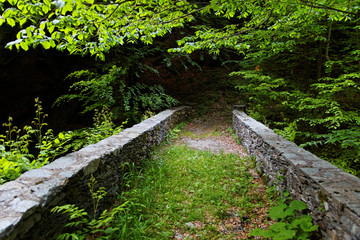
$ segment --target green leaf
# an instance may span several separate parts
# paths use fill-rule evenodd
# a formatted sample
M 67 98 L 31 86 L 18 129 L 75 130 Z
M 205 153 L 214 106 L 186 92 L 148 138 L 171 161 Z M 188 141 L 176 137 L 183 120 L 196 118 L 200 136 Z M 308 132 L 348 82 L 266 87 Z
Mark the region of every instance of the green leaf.
M 49 39 L 50 47 L 55 48 L 56 46 L 56 44 L 54 40 L 50 40 Z
M 260 228 L 256 228 L 250 232 L 249 235 L 250 236 L 264 236 L 265 232 L 268 232 L 268 230 L 264 230 Z M 274 235 L 270 236 L 271 237 Z
M 307 215 L 303 215 L 301 219 L 300 220 L 300 225 L 301 229 L 305 232 L 312 232 L 318 229 L 319 226 L 317 225 L 313 225 L 312 220 L 312 218 L 311 217 Z
M 52 34 L 55 28 L 55 25 L 47 23 L 49 24 L 46 26 L 48 26 L 48 30 L 50 34 Z
M 43 30 L 45 29 L 46 25 L 46 23 L 48 22 L 45 21 L 41 22 L 41 23 L 39 27 Z
M 274 220 L 281 219 L 283 219 L 288 216 L 285 212 L 285 209 L 287 209 L 287 205 L 283 203 L 271 208 L 269 212 L 269 217 Z
M 27 51 L 29 48 L 29 46 L 23 41 L 19 43 L 21 44 L 20 45 L 23 50 Z
M 296 200 L 295 200 L 291 202 L 289 207 L 295 210 L 303 210 L 307 208 L 306 203 L 302 201 Z
M 16 26 L 15 25 L 15 23 L 14 19 L 10 18 L 6 18 L 7 23 L 12 27 Z
M 49 41 L 45 41 L 41 42 L 41 43 L 44 48 L 45 49 L 49 49 L 51 47 L 51 43 L 50 45 Z
M 20 26 L 22 26 L 26 23 L 27 19 L 28 18 L 22 18 L 22 20 L 21 18 L 19 22 Z M 1 24 L 0 23 L 0 25 L 1 25 Z
M 283 230 L 280 232 L 275 236 L 274 236 L 273 240 L 287 240 L 294 239 L 295 235 L 296 235 L 296 231 L 294 230 Z
M 42 10 L 44 14 L 48 13 L 51 9 L 50 7 L 46 5 L 42 5 Z
M 18 0 L 8 0 L 9 3 L 14 6 L 15 4 L 16 6 L 17 1 Z
M 269 227 L 269 229 L 273 230 L 275 232 L 281 232 L 287 229 L 288 229 L 289 225 L 288 223 L 282 222 L 278 222 L 274 224 Z
M 65 137 L 63 133 L 59 133 L 58 135 L 59 139 L 64 140 L 65 140 Z

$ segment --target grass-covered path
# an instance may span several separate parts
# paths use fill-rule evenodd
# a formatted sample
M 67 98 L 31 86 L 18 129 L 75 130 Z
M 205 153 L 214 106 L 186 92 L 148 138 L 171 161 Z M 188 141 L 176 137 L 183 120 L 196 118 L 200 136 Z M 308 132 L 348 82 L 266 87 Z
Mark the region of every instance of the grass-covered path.
M 251 160 L 236 141 L 231 129 L 231 118 L 214 114 L 208 114 L 200 118 L 196 118 L 171 132 L 169 142 L 156 152 L 140 171 L 133 169 L 127 177 L 125 184 L 129 189 L 120 196 L 120 202 L 128 201 L 127 210 L 117 219 L 116 223 L 121 229 L 113 238 L 118 239 L 251 239 L 248 235 L 249 231 L 257 227 L 264 227 L 268 225 L 266 213 L 271 203 L 273 194 L 265 187 L 253 168 Z

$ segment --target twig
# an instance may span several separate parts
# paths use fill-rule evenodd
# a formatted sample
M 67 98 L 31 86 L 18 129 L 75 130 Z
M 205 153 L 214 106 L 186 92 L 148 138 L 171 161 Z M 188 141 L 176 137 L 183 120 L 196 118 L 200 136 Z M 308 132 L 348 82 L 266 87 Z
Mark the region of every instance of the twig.
M 301 2 L 307 6 L 312 8 L 325 9 L 331 10 L 344 13 L 346 14 L 355 15 L 355 16 L 358 15 L 354 12 L 351 12 L 343 10 L 342 10 L 328 6 L 320 5 L 314 5 L 310 3 L 308 2 L 310 1 L 304 0 L 300 0 L 300 2 Z
M 162 24 L 166 24 L 177 20 L 183 18 L 184 18 L 195 13 L 200 11 L 204 9 L 206 7 L 201 7 L 203 8 L 200 8 L 189 13 L 174 19 L 169 20 L 164 22 L 162 22 Z

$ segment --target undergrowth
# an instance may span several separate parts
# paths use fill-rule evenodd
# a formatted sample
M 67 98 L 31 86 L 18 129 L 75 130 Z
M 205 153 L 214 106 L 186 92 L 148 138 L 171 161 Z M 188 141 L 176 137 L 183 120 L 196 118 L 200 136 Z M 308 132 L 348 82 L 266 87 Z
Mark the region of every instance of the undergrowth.
M 298 200 L 291 201 L 289 204 L 287 204 L 291 199 L 287 197 L 282 200 L 275 206 L 270 209 L 268 216 L 276 222 L 266 229 L 258 228 L 255 229 L 250 232 L 249 236 L 262 236 L 267 239 L 282 240 L 308 240 L 312 235 L 318 228 L 319 226 L 313 224 L 313 220 L 309 214 L 302 214 L 307 208 L 306 203 Z M 286 193 L 287 196 L 290 194 Z
M 64 145 L 68 143 L 70 135 L 66 133 L 60 133 L 56 136 L 51 129 L 45 130 L 47 125 L 45 119 L 47 115 L 44 113 L 39 99 L 35 99 L 35 105 L 36 111 L 34 120 L 31 125 L 28 125 L 21 129 L 13 125 L 11 116 L 7 123 L 2 124 L 6 129 L 5 134 L 0 136 L 0 184 L 13 180 L 20 176 L 24 172 L 36 168 L 38 168 L 50 162 L 58 156 L 62 154 L 66 151 Z
M 44 113 L 39 99 L 35 99 L 35 116 L 32 125 L 26 125 L 21 129 L 13 125 L 11 116 L 7 123 L 2 124 L 6 128 L 5 133 L 0 135 L 0 184 L 14 180 L 26 171 L 33 169 L 39 168 L 51 162 L 57 157 L 69 152 L 75 151 L 90 144 L 95 143 L 105 138 L 120 132 L 126 122 L 119 126 L 115 126 L 112 120 L 112 113 L 105 107 L 100 110 L 95 110 L 94 119 L 94 125 L 91 127 L 80 129 L 73 131 L 66 131 L 55 134 L 52 129 L 47 126 L 46 120 L 47 114 Z M 150 117 L 152 113 L 148 112 L 143 118 Z
M 237 213 L 242 219 L 249 219 L 253 218 L 252 214 L 254 209 L 263 207 L 266 203 L 264 202 L 263 195 L 253 190 L 258 187 L 253 181 L 253 177 L 248 171 L 250 167 L 236 156 L 223 154 L 218 155 L 205 151 L 193 150 L 187 147 L 181 146 L 170 146 L 157 155 L 155 161 L 156 165 L 152 167 L 156 181 L 150 178 L 148 181 L 158 183 L 153 185 L 152 196 L 154 196 L 153 208 L 147 212 L 149 219 L 158 219 L 151 228 L 151 231 L 147 231 L 147 236 L 154 239 L 167 239 L 174 235 L 174 230 L 185 235 L 195 235 L 200 239 L 214 239 L 224 237 L 231 239 L 231 234 L 225 236 L 217 230 L 223 219 L 227 217 L 228 213 L 233 206 L 239 206 Z M 199 223 L 200 227 L 192 228 L 187 226 L 191 223 Z
M 241 92 L 243 98 L 247 105 L 247 111 L 251 117 L 262 122 L 287 139 L 294 142 L 324 159 L 334 164 L 348 172 L 356 176 L 360 177 L 360 170 L 359 166 L 360 154 L 360 120 L 359 101 L 360 87 L 359 83 L 360 73 L 345 74 L 335 77 L 326 77 L 314 80 L 306 87 L 299 88 L 298 83 L 289 79 L 266 74 L 260 71 L 242 71 L 232 73 L 233 81 L 237 82 L 236 88 Z
M 150 111 L 154 112 L 164 109 L 173 107 L 179 104 L 179 101 L 166 94 L 164 88 L 159 85 L 149 86 L 140 82 L 130 83 L 125 80 L 130 71 L 126 68 L 114 66 L 109 66 L 94 70 L 84 70 L 73 72 L 66 79 L 74 81 L 69 90 L 72 93 L 63 95 L 56 100 L 55 105 L 67 103 L 72 103 L 78 101 L 82 104 L 83 109 L 82 113 L 90 112 L 106 106 L 113 115 L 115 119 L 129 119 L 132 123 L 136 123 L 140 121 L 145 111 Z
M 115 215 L 119 213 L 119 212 L 123 212 L 128 202 L 126 202 L 113 208 L 109 211 L 105 209 L 98 217 L 97 212 L 100 201 L 105 197 L 107 193 L 103 187 L 96 189 L 97 180 L 91 175 L 90 180 L 88 184 L 90 192 L 92 197 L 93 209 L 93 216 L 90 216 L 84 209 L 80 209 L 74 204 L 70 204 L 59 206 L 54 207 L 51 211 L 53 213 L 63 213 L 68 215 L 70 220 L 65 226 L 66 228 L 78 229 L 74 232 L 61 234 L 56 238 L 62 240 L 72 239 L 76 240 L 89 239 L 109 239 L 103 235 L 105 235 L 109 232 L 113 232 L 119 229 L 112 227 L 112 221 Z

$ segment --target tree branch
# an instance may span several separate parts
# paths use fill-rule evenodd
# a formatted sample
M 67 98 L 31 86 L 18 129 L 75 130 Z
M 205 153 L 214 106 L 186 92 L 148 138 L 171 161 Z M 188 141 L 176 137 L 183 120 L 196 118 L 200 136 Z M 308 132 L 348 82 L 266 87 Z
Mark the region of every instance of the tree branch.
M 121 5 L 123 3 L 128 1 L 124 1 L 120 3 L 119 3 L 113 11 L 105 18 L 98 23 L 99 24 L 100 24 L 111 17 L 118 9 Z
M 267 18 L 265 19 L 260 23 L 254 27 L 249 29 L 245 29 L 237 33 L 230 36 L 230 37 L 237 36 L 246 32 L 251 31 L 249 30 L 254 30 L 258 29 L 268 21 L 271 17 L 273 13 L 274 8 L 273 7 L 270 11 L 270 12 Z
M 184 18 L 191 15 L 204 9 L 206 7 L 202 7 L 202 8 L 197 9 L 191 12 L 181 16 L 177 18 L 173 19 L 163 22 L 161 22 L 161 24 L 165 24 L 175 21 L 179 19 Z
M 340 12 L 351 15 L 356 15 L 354 16 L 358 15 L 354 12 L 351 12 L 343 10 L 342 10 L 328 6 L 320 5 L 315 5 L 311 4 L 308 0 L 300 0 L 300 2 L 309 7 L 313 8 L 324 9 Z

